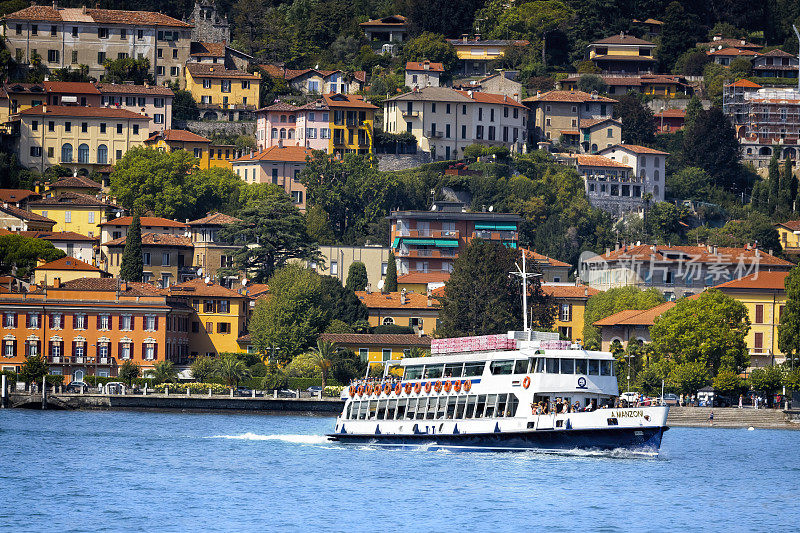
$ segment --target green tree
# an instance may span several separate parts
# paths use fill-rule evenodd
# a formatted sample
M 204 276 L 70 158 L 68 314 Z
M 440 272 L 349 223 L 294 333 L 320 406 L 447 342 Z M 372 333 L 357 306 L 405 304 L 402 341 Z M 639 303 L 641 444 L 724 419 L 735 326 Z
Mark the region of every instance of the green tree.
M 772 407 L 774 402 L 774 395 L 781 389 L 784 379 L 784 373 L 781 367 L 777 365 L 771 365 L 764 367 L 754 368 L 750 373 L 749 382 L 753 390 L 763 392 L 767 398 L 768 407 Z
M 278 367 L 275 361 L 270 361 L 270 362 L 267 368 L 267 373 L 262 382 L 262 387 L 267 390 L 285 389 L 288 385 L 288 377 L 282 369 Z
M 778 327 L 778 347 L 785 355 L 787 361 L 793 370 L 795 367 L 795 362 L 800 356 L 800 267 L 794 267 L 786 278 L 784 284 L 786 292 L 786 303 L 780 318 L 780 323 Z
M 322 380 L 321 384 L 324 390 L 327 384 L 328 378 L 333 366 L 333 358 L 338 349 L 333 342 L 319 339 L 316 346 L 309 352 L 313 358 L 314 363 L 319 369 L 321 374 Z
M 38 355 L 26 356 L 26 360 L 23 364 L 22 368 L 19 374 L 19 379 L 26 383 L 41 383 L 43 377 L 49 374 L 49 369 L 43 357 Z
M 779 189 L 777 199 L 777 210 L 779 215 L 783 217 L 787 217 L 791 215 L 793 210 L 793 187 L 795 180 L 792 170 L 792 163 L 791 159 L 787 157 L 784 166 L 783 170 L 780 174 L 779 181 Z
M 608 86 L 601 76 L 594 74 L 582 74 L 578 81 L 578 90 L 590 93 L 594 92 L 601 93 L 606 93 L 608 90 Z
M 173 362 L 165 359 L 164 361 L 160 361 L 154 364 L 153 375 L 154 383 L 156 384 L 177 382 L 178 375 L 178 371 Z
M 126 383 L 128 387 L 132 387 L 133 381 L 139 377 L 141 373 L 140 366 L 131 360 L 124 360 L 120 366 L 118 372 L 119 379 Z
M 329 245 L 335 243 L 335 237 L 331 228 L 328 216 L 324 209 L 318 205 L 314 205 L 307 209 L 306 216 L 306 225 L 308 234 L 311 239 L 321 245 Z
M 800 368 L 796 368 L 798 369 L 789 370 L 785 373 L 784 384 L 788 390 L 795 391 L 800 390 Z
M 240 382 L 250 377 L 251 374 L 245 363 L 235 354 L 226 354 L 217 360 L 215 367 L 215 374 L 228 388 L 237 388 Z
M 618 99 L 618 103 L 614 109 L 614 115 L 622 121 L 622 139 L 624 143 L 631 144 L 647 145 L 653 143 L 655 139 L 655 123 L 652 111 L 642 103 L 639 95 L 633 94 L 626 94 Z
M 475 13 L 481 6 L 483 2 L 479 0 L 467 0 L 460 2 L 455 2 L 444 0 L 397 0 L 394 4 L 396 12 L 402 13 L 410 19 L 413 34 L 418 34 L 422 32 L 429 32 L 450 37 L 455 37 L 471 30 L 474 19 Z
M 713 386 L 715 390 L 723 394 L 734 395 L 739 393 L 743 386 L 743 383 L 737 372 L 729 368 L 723 367 L 719 371 L 713 380 Z
M 446 41 L 444 37 L 434 33 L 424 32 L 418 36 L 407 41 L 402 48 L 402 56 L 404 61 L 420 61 L 426 59 L 432 62 L 442 63 L 444 70 L 445 80 L 450 79 L 457 65 L 458 59 L 453 45 Z
M 393 251 L 390 251 L 388 261 L 386 273 L 385 278 L 384 287 L 387 292 L 396 292 L 398 289 L 397 272 L 396 263 L 396 259 Z
M 688 76 L 702 76 L 704 71 L 705 66 L 709 63 L 710 59 L 707 53 L 707 51 L 695 48 L 684 52 L 677 60 L 673 69 L 673 73 L 678 74 L 682 74 Z
M 143 270 L 144 266 L 143 262 L 142 247 L 141 221 L 138 213 L 134 213 L 132 222 L 127 232 L 120 271 L 120 278 L 126 281 L 141 282 L 143 278 Z
M 173 118 L 178 120 L 193 121 L 200 119 L 200 112 L 197 103 L 192 96 L 191 92 L 181 89 L 177 87 L 173 87 L 174 96 L 173 103 Z
M 108 60 L 103 64 L 105 71 L 101 79 L 105 83 L 119 83 L 132 82 L 138 85 L 147 83 L 152 84 L 154 83 L 152 75 L 150 73 L 150 60 L 147 58 L 136 59 L 132 58 L 121 58 L 114 60 Z
M 715 178 L 717 184 L 730 191 L 742 191 L 748 184 L 742 182 L 742 173 L 739 167 L 739 147 L 733 127 L 720 108 L 713 107 L 709 110 L 699 112 L 694 124 L 685 129 L 683 144 L 683 156 L 686 161 L 691 161 L 692 165 L 703 169 Z
M 192 196 L 191 208 L 186 211 L 187 218 L 200 218 L 210 212 L 219 211 L 225 213 L 234 213 L 239 207 L 239 201 L 241 190 L 247 186 L 230 168 L 213 167 L 206 169 L 195 169 L 185 178 L 184 187 Z
M 650 289 L 643 291 L 633 286 L 614 288 L 590 297 L 587 301 L 586 309 L 584 315 L 584 323 L 583 340 L 585 345 L 591 349 L 599 349 L 601 344 L 600 330 L 593 324 L 602 319 L 624 310 L 632 309 L 637 310 L 647 310 L 665 302 L 663 295 L 657 289 Z
M 730 62 L 729 69 L 730 74 L 734 81 L 740 79 L 745 78 L 752 75 L 753 65 L 750 59 L 739 57 L 734 59 Z
M 694 394 L 701 388 L 707 385 L 709 379 L 708 374 L 708 370 L 704 364 L 700 361 L 687 361 L 674 365 L 668 376 L 669 384 L 685 394 Z
M 366 268 L 363 262 L 355 261 L 349 267 L 345 288 L 349 291 L 363 291 L 369 283 Z
M 445 296 L 440 299 L 441 309 L 440 314 L 441 330 L 437 332 L 443 336 L 485 335 L 520 329 L 522 324 L 521 283 L 518 278 L 509 276 L 509 272 L 514 271 L 519 251 L 508 248 L 497 242 L 474 239 L 455 260 L 453 271 L 445 289 Z M 530 323 L 531 327 L 551 328 L 554 321 L 555 306 L 551 298 L 543 293 L 538 277 L 528 282 L 529 297 L 528 302 L 529 310 L 534 318 Z
M 691 200 L 706 201 L 709 197 L 713 183 L 713 179 L 706 171 L 701 168 L 695 167 L 686 167 L 667 176 L 666 185 L 666 189 L 671 198 L 682 200 L 688 199 Z
M 779 207 L 780 179 L 780 171 L 778 155 L 777 149 L 773 154 L 768 165 L 768 176 L 767 181 L 769 188 L 769 213 L 774 214 L 778 211 Z
M 21 278 L 28 278 L 39 261 L 49 262 L 65 257 L 65 253 L 57 248 L 49 241 L 12 233 L 5 235 L 0 235 L 0 274 L 7 275 L 14 275 Z
M 750 326 L 747 310 L 744 304 L 716 290 L 707 290 L 697 298 L 680 300 L 674 307 L 656 319 L 650 331 L 652 341 L 651 346 L 654 353 L 661 357 L 670 359 L 678 363 L 701 363 L 709 375 L 714 377 L 721 366 L 736 370 L 742 370 L 749 362 L 745 338 Z
M 73 70 L 70 66 L 60 69 L 56 69 L 51 72 L 50 79 L 52 81 L 69 82 L 87 82 L 96 81 L 88 76 L 89 69 L 88 65 L 79 65 L 77 69 Z
M 687 13 L 681 3 L 674 1 L 667 5 L 662 18 L 663 23 L 660 42 L 656 52 L 663 72 L 671 72 L 678 58 L 686 51 L 692 48 L 702 34 L 697 18 L 691 13 Z
M 215 375 L 216 366 L 216 362 L 214 358 L 206 356 L 199 356 L 191 363 L 190 367 L 192 375 L 196 382 L 201 383 L 207 383 L 209 379 Z
M 275 185 L 270 185 L 264 189 L 263 196 L 252 202 L 247 203 L 238 213 L 239 221 L 228 225 L 218 233 L 223 240 L 242 246 L 234 254 L 235 270 L 245 272 L 258 282 L 263 282 L 291 260 L 298 259 L 321 261 L 321 257 L 315 243 L 311 242 L 306 232 L 306 225 L 303 216 L 282 188 Z
M 685 123 L 685 128 L 693 128 L 700 114 L 703 110 L 702 102 L 697 95 L 692 95 L 686 107 L 684 123 Z
M 360 321 L 364 320 L 368 320 L 369 315 L 366 307 L 362 301 L 357 297 L 354 291 L 343 287 L 339 279 L 333 276 L 321 276 L 322 292 L 323 296 L 320 302 L 321 307 L 326 310 L 327 318 L 335 320 L 340 320 L 348 324 L 355 324 Z
M 331 358 L 333 365 L 330 374 L 339 384 L 348 384 L 352 379 L 366 375 L 367 362 L 360 360 L 359 356 L 350 350 L 340 348 Z

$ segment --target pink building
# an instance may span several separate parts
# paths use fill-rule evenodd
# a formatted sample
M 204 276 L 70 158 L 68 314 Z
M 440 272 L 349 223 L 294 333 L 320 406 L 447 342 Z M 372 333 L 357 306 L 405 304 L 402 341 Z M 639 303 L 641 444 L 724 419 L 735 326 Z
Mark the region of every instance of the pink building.
M 284 146 L 299 146 L 315 150 L 327 150 L 330 138 L 329 117 L 329 109 L 322 99 L 299 107 L 282 102 L 260 109 L 256 113 L 256 137 L 258 150 L 263 150 L 280 144 Z
M 250 153 L 232 161 L 232 169 L 235 174 L 247 183 L 270 183 L 282 187 L 291 198 L 293 202 L 301 211 L 305 211 L 306 199 L 306 188 L 300 181 L 300 175 L 306 164 L 306 158 L 313 156 L 311 150 L 296 145 L 286 146 L 279 142 L 274 145 L 255 153 Z

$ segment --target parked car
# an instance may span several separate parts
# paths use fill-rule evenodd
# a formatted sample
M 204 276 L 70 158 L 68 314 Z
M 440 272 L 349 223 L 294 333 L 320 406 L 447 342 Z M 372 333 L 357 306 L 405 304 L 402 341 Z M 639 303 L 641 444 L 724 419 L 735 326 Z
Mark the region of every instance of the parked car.
M 323 388 L 322 386 L 311 386 L 306 389 L 307 391 L 308 392 L 312 394 L 312 396 L 321 395 Z
M 71 381 L 65 388 L 65 392 L 70 393 L 78 393 L 87 391 L 89 389 L 89 385 L 82 381 Z
M 660 399 L 660 403 L 663 405 L 677 406 L 678 402 L 678 396 L 672 393 L 668 393 L 663 395 Z
M 125 390 L 125 385 L 120 382 L 108 382 L 104 387 L 103 391 L 107 394 L 123 394 Z
M 290 390 L 279 390 L 277 394 L 279 398 L 296 398 L 298 394 L 294 391 Z
M 245 387 L 240 387 L 242 386 L 235 388 L 234 394 L 235 396 L 250 397 L 252 396 L 252 389 Z
M 624 392 L 619 396 L 621 406 L 624 407 L 631 406 L 635 405 L 639 397 L 639 393 L 635 392 Z

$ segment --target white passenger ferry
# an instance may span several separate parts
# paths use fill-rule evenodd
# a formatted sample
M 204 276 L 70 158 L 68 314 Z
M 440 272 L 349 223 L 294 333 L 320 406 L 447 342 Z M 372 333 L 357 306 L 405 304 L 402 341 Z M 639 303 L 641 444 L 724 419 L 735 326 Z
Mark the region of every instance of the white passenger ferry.
M 506 335 L 433 340 L 431 357 L 401 359 L 391 373 L 387 365 L 382 379 L 366 379 L 353 383 L 344 392 L 346 402 L 330 438 L 340 442 L 390 446 L 427 445 L 451 449 L 485 449 L 520 450 L 534 448 L 551 450 L 590 449 L 631 449 L 653 454 L 658 452 L 666 426 L 668 406 L 618 408 L 618 387 L 611 353 L 585 350 L 581 345 L 556 340 L 557 334 L 522 331 Z

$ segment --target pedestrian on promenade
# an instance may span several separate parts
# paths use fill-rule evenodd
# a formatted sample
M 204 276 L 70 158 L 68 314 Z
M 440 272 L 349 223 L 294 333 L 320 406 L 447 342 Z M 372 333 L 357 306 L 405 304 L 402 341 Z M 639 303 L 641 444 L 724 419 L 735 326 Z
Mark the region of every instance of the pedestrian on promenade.
M 709 415 L 709 423 L 712 427 L 713 426 L 714 420 L 714 415 L 712 410 Z
M 739 399 L 738 408 L 743 408 L 743 396 L 744 395 L 740 394 Z

